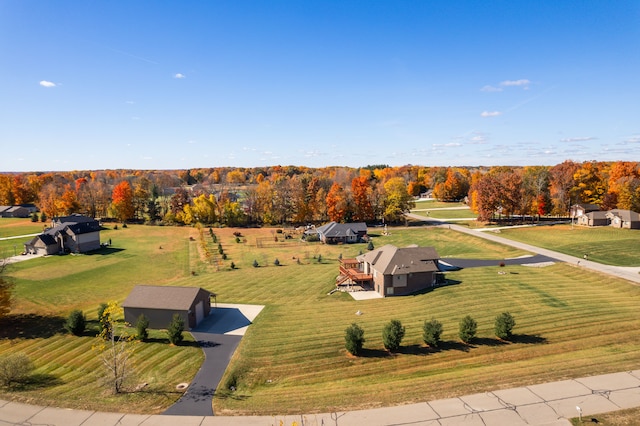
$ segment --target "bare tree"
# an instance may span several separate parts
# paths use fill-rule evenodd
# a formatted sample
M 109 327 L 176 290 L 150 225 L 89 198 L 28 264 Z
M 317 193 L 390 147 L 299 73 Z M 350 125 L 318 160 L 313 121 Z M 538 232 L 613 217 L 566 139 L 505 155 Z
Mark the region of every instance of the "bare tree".
M 133 374 L 133 367 L 131 361 L 131 356 L 133 352 L 133 347 L 131 343 L 134 337 L 127 334 L 123 330 L 116 334 L 115 327 L 115 316 L 121 313 L 121 309 L 116 302 L 109 302 L 108 306 L 103 312 L 101 320 L 105 323 L 109 323 L 112 327 L 103 327 L 103 329 L 98 337 L 99 342 L 92 347 L 99 352 L 99 358 L 104 366 L 106 371 L 106 383 L 112 390 L 115 395 L 122 392 L 127 381 Z

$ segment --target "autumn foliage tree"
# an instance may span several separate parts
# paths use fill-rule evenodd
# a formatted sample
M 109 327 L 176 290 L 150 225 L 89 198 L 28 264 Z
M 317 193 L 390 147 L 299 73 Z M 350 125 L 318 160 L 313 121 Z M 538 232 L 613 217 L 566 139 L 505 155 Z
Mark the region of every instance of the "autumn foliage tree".
M 360 176 L 353 179 L 351 183 L 351 187 L 354 213 L 353 211 L 353 221 L 370 221 L 374 219 L 374 212 L 371 199 L 372 195 L 372 189 L 368 178 L 364 176 Z
M 340 222 L 344 221 L 347 213 L 347 201 L 346 194 L 342 186 L 335 182 L 331 187 L 326 197 L 327 213 L 331 221 Z
M 407 185 L 405 179 L 401 177 L 394 177 L 384 183 L 385 199 L 384 217 L 389 222 L 394 222 L 398 221 L 402 218 L 404 213 L 409 211 L 415 204 L 412 197 L 407 190 Z
M 124 180 L 115 186 L 112 193 L 112 208 L 115 216 L 118 220 L 123 221 L 133 218 L 135 210 L 133 199 L 133 191 L 128 181 Z

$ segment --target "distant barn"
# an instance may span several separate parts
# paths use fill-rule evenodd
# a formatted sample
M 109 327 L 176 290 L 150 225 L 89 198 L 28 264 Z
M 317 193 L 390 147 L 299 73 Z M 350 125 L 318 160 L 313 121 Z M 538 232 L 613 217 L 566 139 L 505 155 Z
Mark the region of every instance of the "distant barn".
M 205 318 L 210 314 L 211 306 L 210 299 L 212 295 L 209 291 L 196 287 L 158 286 L 148 285 L 137 285 L 122 304 L 124 311 L 125 321 L 134 326 L 142 313 L 149 319 L 149 327 L 155 329 L 166 329 L 171 322 L 174 314 L 178 314 L 183 320 L 187 329 L 193 329 Z

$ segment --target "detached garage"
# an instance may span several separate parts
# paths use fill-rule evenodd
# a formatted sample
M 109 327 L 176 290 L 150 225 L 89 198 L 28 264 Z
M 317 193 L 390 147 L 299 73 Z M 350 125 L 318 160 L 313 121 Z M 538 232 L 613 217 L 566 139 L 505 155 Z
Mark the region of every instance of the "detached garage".
M 135 326 L 140 315 L 144 314 L 149 320 L 149 328 L 160 329 L 166 329 L 169 325 L 174 314 L 179 314 L 185 322 L 185 326 L 191 329 L 195 328 L 202 320 L 210 314 L 211 306 L 210 299 L 212 295 L 209 291 L 196 287 L 155 286 L 149 285 L 137 285 L 122 304 L 124 311 L 125 321 Z

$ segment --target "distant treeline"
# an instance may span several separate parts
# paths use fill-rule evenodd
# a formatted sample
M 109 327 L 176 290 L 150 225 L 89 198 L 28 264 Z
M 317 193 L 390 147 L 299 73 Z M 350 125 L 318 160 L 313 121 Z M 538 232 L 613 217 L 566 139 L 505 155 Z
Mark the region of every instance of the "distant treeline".
M 293 166 L 280 166 L 249 168 L 222 167 L 181 170 L 114 170 L 12 173 L 0 174 L 0 205 L 34 204 L 48 217 L 80 213 L 94 217 L 141 221 L 157 224 L 215 224 L 231 226 L 317 223 L 327 221 L 383 221 L 391 223 L 403 220 L 403 214 L 413 208 L 416 197 L 429 196 L 442 201 L 466 201 L 482 221 L 490 220 L 498 213 L 503 217 L 514 215 L 567 215 L 571 204 L 584 203 L 595 204 L 604 209 L 618 208 L 640 211 L 640 166 L 638 162 L 564 162 L 554 166 L 496 167 L 429 167 L 408 165 L 400 167 L 378 165 L 359 168 L 341 167 L 312 168 Z

